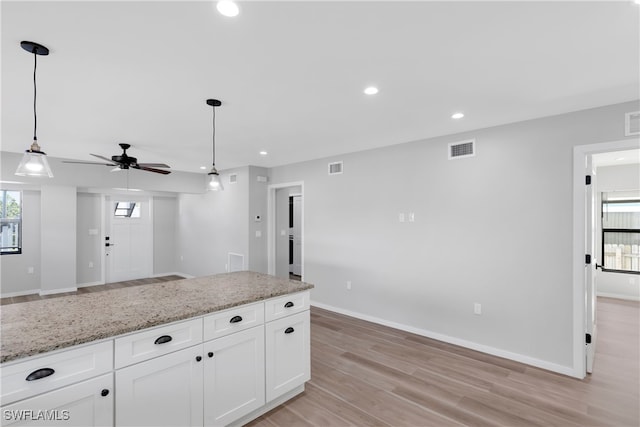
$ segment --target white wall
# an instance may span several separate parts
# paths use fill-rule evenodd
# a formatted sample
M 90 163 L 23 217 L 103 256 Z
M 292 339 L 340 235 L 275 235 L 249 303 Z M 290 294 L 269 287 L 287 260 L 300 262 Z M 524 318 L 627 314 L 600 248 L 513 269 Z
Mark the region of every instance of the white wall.
M 268 178 L 268 169 L 260 167 L 249 166 L 249 232 L 248 236 L 249 240 L 249 258 L 248 269 L 252 271 L 267 273 L 268 268 L 267 263 L 267 187 L 268 183 L 266 181 L 258 181 L 258 177 Z M 260 217 L 260 221 L 254 220 L 258 214 Z
M 600 193 L 605 192 L 636 190 L 640 189 L 640 165 L 636 164 L 630 164 L 628 165 L 610 166 L 597 168 L 596 173 L 597 177 L 596 181 L 598 198 L 598 206 L 600 203 Z M 640 278 L 638 275 L 612 272 L 604 272 L 598 269 L 596 275 L 597 295 L 602 296 L 640 301 Z M 600 221 L 596 221 L 597 225 L 596 238 L 596 246 L 598 254 L 598 264 L 602 263 L 601 247 L 602 229 Z
M 559 371 L 569 371 L 573 363 L 572 234 L 572 178 L 573 146 L 624 139 L 624 113 L 639 110 L 637 101 L 362 152 L 274 168 L 271 176 L 273 184 L 298 181 L 305 181 L 305 280 L 316 285 L 311 297 L 315 303 L 417 330 L 426 334 Z M 470 138 L 478 140 L 476 157 L 447 161 L 447 144 Z M 327 162 L 344 160 L 344 175 L 327 176 Z M 415 212 L 415 223 L 399 223 L 397 214 Z M 474 303 L 482 303 L 482 315 L 473 315 Z M 352 291 L 346 289 L 346 281 L 352 281 Z
M 97 284 L 102 282 L 102 266 L 104 254 L 102 238 L 102 196 L 99 194 L 85 193 L 77 193 L 77 204 L 76 245 L 77 252 L 76 273 L 77 286 L 93 284 Z
M 61 290 L 74 290 L 76 286 L 76 197 L 77 187 L 56 185 L 41 185 L 41 239 L 40 243 L 41 259 L 41 275 L 40 294 L 57 293 Z
M 176 253 L 178 261 L 177 268 L 179 272 L 194 276 L 202 276 L 225 272 L 229 252 L 245 255 L 245 265 L 248 257 L 249 237 L 249 167 L 226 171 L 220 174 L 224 184 L 224 192 L 207 192 L 203 194 L 181 194 L 178 198 L 178 224 L 177 235 L 178 249 Z M 232 185 L 228 184 L 230 173 L 237 173 L 237 183 Z
M 176 237 L 178 221 L 177 223 L 178 203 L 176 197 L 153 197 L 153 274 L 158 275 L 166 273 L 173 273 L 177 272 L 176 265 L 176 255 L 177 241 Z
M 40 191 L 22 190 L 22 254 L 0 255 L 0 293 L 1 297 L 38 293 L 40 288 L 41 275 L 40 268 L 40 258 L 41 254 L 40 247 L 41 238 L 40 233 L 40 218 L 41 214 L 40 197 Z M 29 273 L 29 268 L 33 268 L 33 273 Z M 6 188 L 10 189 L 20 189 L 18 188 Z

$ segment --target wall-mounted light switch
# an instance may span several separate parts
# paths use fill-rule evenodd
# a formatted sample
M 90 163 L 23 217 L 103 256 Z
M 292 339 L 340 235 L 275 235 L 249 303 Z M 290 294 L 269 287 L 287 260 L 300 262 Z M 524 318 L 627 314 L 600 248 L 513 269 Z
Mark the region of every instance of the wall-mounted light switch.
M 27 271 L 29 275 L 30 274 L 34 274 L 34 267 L 28 267 Z
M 410 212 L 408 215 L 408 221 L 411 222 L 415 222 L 415 214 L 414 212 Z
M 255 236 L 258 238 L 262 236 L 262 232 L 260 230 L 256 230 L 258 231 L 255 231 Z
M 481 308 L 481 304 L 479 303 L 474 303 L 474 314 L 479 315 L 483 314 L 482 313 Z

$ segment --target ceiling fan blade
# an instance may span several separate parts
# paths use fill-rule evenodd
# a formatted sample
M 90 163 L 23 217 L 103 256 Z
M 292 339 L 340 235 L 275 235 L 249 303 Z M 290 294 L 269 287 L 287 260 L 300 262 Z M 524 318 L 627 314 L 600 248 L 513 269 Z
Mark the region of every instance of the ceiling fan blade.
M 116 164 L 112 163 L 88 162 L 90 161 L 69 161 L 63 160 L 62 162 L 64 163 L 81 164 L 98 165 L 111 166 L 117 166 Z
M 162 163 L 137 163 L 139 167 L 140 166 L 142 167 L 159 168 L 170 168 L 170 166 Z
M 133 168 L 142 170 L 152 172 L 163 174 L 170 174 L 171 172 L 172 171 L 167 171 L 165 170 L 148 167 L 146 167 L 138 165 L 137 167 L 133 166 L 132 165 Z
M 114 163 L 112 159 L 99 155 L 98 155 L 91 153 L 89 154 L 95 157 L 99 158 L 108 162 Z

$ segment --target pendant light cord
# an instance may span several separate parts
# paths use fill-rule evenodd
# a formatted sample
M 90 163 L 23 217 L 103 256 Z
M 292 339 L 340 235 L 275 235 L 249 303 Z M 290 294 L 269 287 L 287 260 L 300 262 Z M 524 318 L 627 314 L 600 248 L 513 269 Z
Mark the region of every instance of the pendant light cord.
M 37 60 L 37 56 L 38 56 L 34 51 L 34 71 L 33 75 L 34 89 L 34 101 L 33 105 L 34 115 L 34 141 L 38 140 L 37 139 L 36 133 L 37 129 L 37 116 L 36 105 L 37 91 L 36 78 Z
M 212 125 L 212 139 L 213 143 L 212 144 L 212 166 L 215 167 L 215 118 L 215 106 L 213 106 L 213 113 L 212 118 L 213 116 Z

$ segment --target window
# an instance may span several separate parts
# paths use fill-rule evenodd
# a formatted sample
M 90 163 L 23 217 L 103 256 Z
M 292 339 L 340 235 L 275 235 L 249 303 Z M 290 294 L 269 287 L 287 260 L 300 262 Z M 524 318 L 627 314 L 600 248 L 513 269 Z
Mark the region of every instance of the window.
M 22 195 L 20 191 L 0 190 L 0 255 L 11 254 L 20 254 L 22 249 L 21 245 L 22 241 L 21 225 L 22 203 L 21 205 Z
M 618 200 L 607 200 L 606 192 L 603 196 L 602 209 L 602 252 L 603 256 L 602 265 L 604 271 L 613 271 L 640 274 L 640 199 Z
M 140 218 L 140 203 L 132 202 L 116 202 L 115 206 L 114 215 L 115 217 L 126 218 Z

